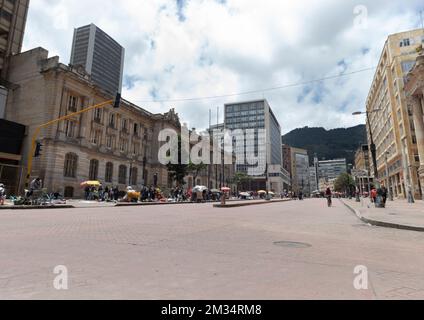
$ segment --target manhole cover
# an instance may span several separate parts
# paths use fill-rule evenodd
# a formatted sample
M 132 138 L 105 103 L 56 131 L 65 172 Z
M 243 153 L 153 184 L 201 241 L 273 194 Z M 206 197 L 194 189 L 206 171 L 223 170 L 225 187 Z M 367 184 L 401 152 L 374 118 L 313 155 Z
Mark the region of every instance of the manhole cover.
M 394 216 L 398 215 L 395 213 L 389 213 L 389 215 Z
M 281 241 L 279 242 L 274 242 L 274 245 L 282 247 L 291 248 L 308 248 L 312 247 L 312 245 L 305 243 L 297 242 L 285 241 Z

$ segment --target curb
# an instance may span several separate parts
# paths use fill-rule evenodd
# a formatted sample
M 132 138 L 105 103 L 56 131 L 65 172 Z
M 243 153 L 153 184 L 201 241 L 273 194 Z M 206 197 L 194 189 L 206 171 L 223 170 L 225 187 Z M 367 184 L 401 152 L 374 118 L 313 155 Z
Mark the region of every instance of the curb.
M 56 206 L 16 206 L 4 207 L 0 207 L 0 210 L 31 210 L 50 209 L 72 209 L 77 208 L 71 205 L 60 205 Z
M 212 207 L 217 208 L 230 208 L 245 207 L 249 206 L 266 205 L 270 204 L 288 202 L 293 200 L 276 200 L 274 201 L 268 201 L 252 203 L 247 203 L 229 204 L 224 205 L 218 204 L 217 204 Z
M 340 199 L 341 202 L 351 211 L 363 222 L 369 224 L 373 226 L 380 227 L 396 229 L 400 230 L 413 231 L 420 232 L 424 232 L 424 227 L 420 227 L 404 225 L 374 220 L 369 219 L 362 216 L 360 212 L 356 209 L 353 208 L 342 200 Z

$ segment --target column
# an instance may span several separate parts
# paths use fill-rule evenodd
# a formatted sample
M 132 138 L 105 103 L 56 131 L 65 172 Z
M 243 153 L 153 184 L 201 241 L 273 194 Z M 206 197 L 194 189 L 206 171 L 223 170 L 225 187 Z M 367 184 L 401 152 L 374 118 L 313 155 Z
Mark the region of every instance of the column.
M 423 110 L 422 97 L 416 97 L 414 96 L 411 102 L 413 103 L 413 115 L 416 134 L 418 150 L 419 155 L 420 159 L 420 168 L 418 169 L 419 177 L 420 177 L 422 193 L 424 194 L 424 123 Z M 424 96 L 424 89 L 423 94 Z

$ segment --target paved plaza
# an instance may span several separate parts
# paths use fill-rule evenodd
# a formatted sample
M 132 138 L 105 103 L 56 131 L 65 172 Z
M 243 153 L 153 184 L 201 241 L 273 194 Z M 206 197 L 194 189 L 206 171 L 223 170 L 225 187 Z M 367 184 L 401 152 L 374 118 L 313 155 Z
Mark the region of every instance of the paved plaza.
M 410 299 L 424 299 L 424 233 L 368 226 L 362 222 L 340 202 L 336 200 L 333 208 L 326 208 L 326 201 L 317 199 L 239 208 L 218 209 L 209 204 L 168 206 L 91 208 L 16 211 L 8 210 L 0 211 L 0 299 L 7 299 Z M 356 290 L 353 285 L 355 277 L 354 268 L 361 265 L 368 269 L 369 290 Z M 56 290 L 53 284 L 56 276 L 54 269 L 58 265 L 65 266 L 68 272 L 68 290 Z

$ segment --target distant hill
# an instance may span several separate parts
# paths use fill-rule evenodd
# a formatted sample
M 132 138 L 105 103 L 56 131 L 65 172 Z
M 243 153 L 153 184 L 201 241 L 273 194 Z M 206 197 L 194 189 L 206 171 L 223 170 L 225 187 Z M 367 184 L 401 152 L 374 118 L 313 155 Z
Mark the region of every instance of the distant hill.
M 344 129 L 339 129 L 327 130 L 323 128 L 311 128 L 307 127 L 294 130 L 282 137 L 283 143 L 290 146 L 308 150 L 311 161 L 313 163 L 314 154 L 317 154 L 319 160 L 329 160 L 333 159 L 346 158 L 349 165 L 354 163 L 355 152 L 361 144 L 367 143 L 366 130 L 366 125 L 360 125 L 355 127 Z

